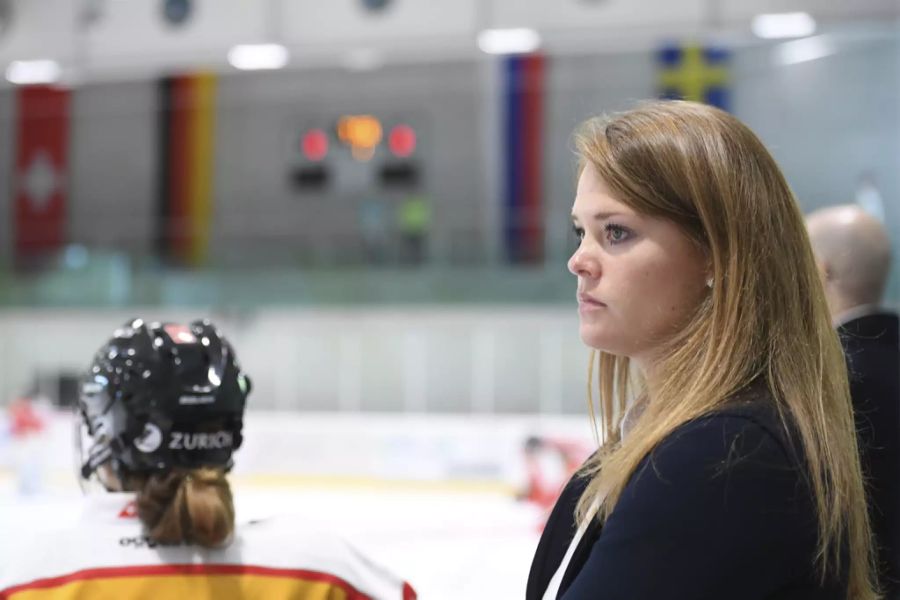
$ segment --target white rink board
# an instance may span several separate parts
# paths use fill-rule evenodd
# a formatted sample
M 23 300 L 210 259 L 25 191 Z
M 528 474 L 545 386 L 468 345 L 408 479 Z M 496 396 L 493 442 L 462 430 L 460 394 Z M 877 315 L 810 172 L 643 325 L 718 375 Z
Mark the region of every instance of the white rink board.
M 272 412 L 250 412 L 245 416 L 244 443 L 235 456 L 235 478 L 270 483 L 291 484 L 323 481 L 342 484 L 363 481 L 383 487 L 392 482 L 445 487 L 507 489 L 520 485 L 523 480 L 522 448 L 526 438 L 534 435 L 564 439 L 590 446 L 593 442 L 588 417 L 540 416 L 536 415 L 506 416 Z M 0 415 L 0 473 L 14 471 L 17 461 L 28 460 L 36 463 L 47 486 L 56 489 L 71 489 L 74 485 L 75 431 L 71 413 L 39 410 L 47 424 L 46 431 L 23 442 L 11 439 L 6 415 Z

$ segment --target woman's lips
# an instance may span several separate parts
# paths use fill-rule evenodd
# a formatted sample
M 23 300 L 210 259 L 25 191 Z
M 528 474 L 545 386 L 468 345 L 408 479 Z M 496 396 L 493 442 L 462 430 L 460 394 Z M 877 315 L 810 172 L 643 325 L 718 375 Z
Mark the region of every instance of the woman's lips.
M 604 303 L 584 293 L 579 293 L 577 296 L 579 306 L 579 310 L 593 310 L 606 307 Z

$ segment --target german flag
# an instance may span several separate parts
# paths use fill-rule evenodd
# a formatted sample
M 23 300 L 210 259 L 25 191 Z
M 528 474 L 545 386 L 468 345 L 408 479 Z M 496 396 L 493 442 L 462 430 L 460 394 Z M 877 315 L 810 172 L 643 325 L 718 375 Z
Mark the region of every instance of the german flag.
M 195 74 L 162 78 L 158 84 L 159 104 L 158 118 L 159 138 L 158 171 L 157 250 L 160 256 L 173 263 L 188 266 L 196 266 L 205 262 L 208 248 L 212 201 L 213 156 L 216 79 L 213 74 Z

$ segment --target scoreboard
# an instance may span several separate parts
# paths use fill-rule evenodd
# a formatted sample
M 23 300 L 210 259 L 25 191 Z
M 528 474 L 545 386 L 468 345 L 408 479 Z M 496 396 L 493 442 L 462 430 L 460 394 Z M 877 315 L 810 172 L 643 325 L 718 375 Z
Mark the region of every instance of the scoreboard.
M 399 190 L 418 187 L 421 175 L 423 128 L 417 119 L 392 118 L 373 114 L 343 114 L 328 118 L 303 120 L 289 135 L 290 152 L 289 177 L 292 189 L 296 192 L 332 192 L 354 194 L 375 190 Z

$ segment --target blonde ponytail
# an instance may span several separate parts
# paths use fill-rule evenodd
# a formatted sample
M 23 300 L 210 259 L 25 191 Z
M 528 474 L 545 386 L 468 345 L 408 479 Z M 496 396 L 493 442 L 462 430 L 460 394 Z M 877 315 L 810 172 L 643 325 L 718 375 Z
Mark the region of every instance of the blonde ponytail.
M 174 470 L 164 474 L 150 476 L 143 483 L 138 485 L 137 506 L 138 515 L 151 539 L 160 544 L 194 543 L 206 547 L 219 547 L 228 540 L 233 532 L 235 515 L 231 489 L 222 469 L 201 468 L 190 470 Z

